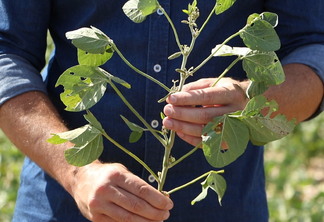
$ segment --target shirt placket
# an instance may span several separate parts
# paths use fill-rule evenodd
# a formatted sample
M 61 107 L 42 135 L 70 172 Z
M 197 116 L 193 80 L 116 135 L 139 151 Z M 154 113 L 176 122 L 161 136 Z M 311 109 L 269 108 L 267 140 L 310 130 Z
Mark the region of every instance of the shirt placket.
M 157 10 L 155 13 L 148 17 L 149 21 L 149 26 L 148 47 L 146 69 L 148 74 L 157 79 L 161 82 L 169 86 L 170 84 L 166 83 L 167 79 L 167 65 L 169 33 L 169 24 L 167 20 L 164 16 L 162 10 Z M 157 101 L 166 95 L 166 91 L 155 83 L 147 79 L 145 88 L 146 92 L 145 97 L 145 118 L 154 130 L 161 130 L 162 126 L 162 121 L 160 113 L 162 112 L 164 104 L 158 104 Z M 145 139 L 145 153 L 144 160 L 156 173 L 161 170 L 162 160 L 164 152 L 164 148 L 151 133 L 147 133 Z M 156 185 L 154 177 L 145 170 L 143 170 L 142 178 L 153 185 Z M 170 10 L 170 1 L 163 1 L 163 7 L 168 13 Z

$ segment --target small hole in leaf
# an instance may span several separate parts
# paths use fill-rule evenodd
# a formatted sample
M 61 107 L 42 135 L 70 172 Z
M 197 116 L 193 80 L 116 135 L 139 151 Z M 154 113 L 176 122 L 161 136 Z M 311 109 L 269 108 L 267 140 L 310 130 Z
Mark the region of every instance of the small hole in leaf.
M 274 59 L 274 63 L 278 62 L 278 59 Z
M 252 24 L 249 26 L 253 27 L 254 25 L 254 23 L 250 23 Z
M 84 81 L 88 78 L 82 77 L 80 77 L 81 80 Z
M 89 54 L 86 50 L 85 53 L 85 54 Z
M 75 73 L 74 72 L 70 72 L 70 75 L 74 75 Z

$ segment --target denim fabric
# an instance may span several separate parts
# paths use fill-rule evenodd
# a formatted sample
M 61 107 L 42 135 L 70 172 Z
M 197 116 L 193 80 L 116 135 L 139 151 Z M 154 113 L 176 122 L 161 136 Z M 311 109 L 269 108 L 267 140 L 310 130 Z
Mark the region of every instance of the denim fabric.
M 103 0 L 27 0 L 0 0 L 0 99 L 1 103 L 21 93 L 32 90 L 47 92 L 65 121 L 71 129 L 81 126 L 85 123 L 81 113 L 66 112 L 59 98 L 62 88 L 54 86 L 59 75 L 66 69 L 77 64 L 76 50 L 65 37 L 65 32 L 86 26 L 94 26 L 100 29 L 113 39 L 119 49 L 132 64 L 171 87 L 172 80 L 178 78 L 175 69 L 179 67 L 179 59 L 167 60 L 167 57 L 177 51 L 173 33 L 164 16 L 155 13 L 140 24 L 133 23 L 122 13 L 122 6 L 127 1 Z M 317 57 L 324 57 L 324 26 L 318 21 L 323 21 L 324 4 L 323 0 L 312 0 L 307 2 L 300 0 L 238 0 L 230 10 L 217 17 L 213 17 L 196 44 L 196 48 L 188 61 L 188 67 L 195 66 L 208 56 L 211 49 L 244 26 L 249 14 L 270 11 L 278 13 L 280 19 L 277 30 L 282 42 L 282 48 L 277 53 L 282 59 L 288 55 L 295 61 L 305 63 L 318 71 L 319 75 L 323 75 L 324 62 Z M 257 147 L 249 144 L 245 153 L 235 162 L 226 167 L 224 175 L 228 184 L 227 191 L 220 207 L 216 195 L 211 192 L 206 199 L 191 207 L 190 201 L 196 197 L 202 189 L 198 183 L 170 196 L 176 202 L 169 221 L 184 222 L 222 221 L 259 222 L 268 221 L 263 162 L 263 147 Z M 79 212 L 73 200 L 67 192 L 33 162 L 26 158 L 24 165 L 14 218 L 14 222 L 77 221 L 86 221 Z M 137 119 L 131 114 L 112 90 L 108 89 L 101 101 L 91 110 L 103 125 L 108 134 L 145 161 L 155 172 L 160 170 L 163 149 L 150 134 L 146 134 L 138 143 L 128 144 L 128 129 L 120 118 L 120 114 L 137 124 Z M 158 124 L 157 129 L 161 127 L 160 114 L 164 105 L 155 102 L 165 96 L 165 91 L 152 82 L 138 75 L 123 63 L 115 54 L 112 59 L 102 67 L 111 73 L 129 82 L 132 86 L 132 90 L 120 89 L 135 108 L 149 122 L 157 120 Z M 170 170 L 165 188 L 167 190 L 187 182 L 211 169 L 200 150 Z M 188 27 L 180 22 L 186 17 L 181 11 L 192 0 L 161 0 L 160 3 L 170 15 L 176 26 L 182 44 L 190 44 L 190 40 Z M 119 162 L 148 182 L 149 174 L 142 167 L 121 151 L 107 142 L 100 160 L 110 162 Z M 188 81 L 217 76 L 231 63 L 232 58 L 218 58 L 212 60 Z M 46 82 L 42 83 L 39 73 L 43 69 L 46 36 L 47 28 L 51 32 L 55 45 L 55 52 L 46 71 Z M 215 0 L 198 2 L 201 14 L 197 25 L 201 25 L 215 2 Z M 188 145 L 177 139 L 173 155 L 177 158 L 192 148 Z M 303 53 L 293 53 L 298 47 L 317 44 L 318 54 L 314 55 L 305 47 L 308 55 L 306 59 Z M 231 71 L 229 75 L 237 79 L 243 79 L 247 76 L 238 64 Z M 243 46 L 239 37 L 228 43 L 233 46 Z

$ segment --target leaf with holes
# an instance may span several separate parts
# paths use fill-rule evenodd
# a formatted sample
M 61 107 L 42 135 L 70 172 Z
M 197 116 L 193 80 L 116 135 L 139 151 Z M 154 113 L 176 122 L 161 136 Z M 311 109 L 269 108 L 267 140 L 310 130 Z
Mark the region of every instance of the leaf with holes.
M 249 139 L 249 132 L 247 127 L 240 120 L 224 115 L 216 118 L 205 126 L 203 130 L 202 141 L 203 147 L 203 151 L 207 161 L 212 166 L 216 168 L 220 168 L 225 166 L 236 160 L 239 156 L 243 154 L 248 143 Z
M 275 51 L 279 49 L 281 44 L 280 45 L 280 40 L 277 34 L 272 25 L 268 22 L 258 17 L 257 18 L 252 20 L 250 24 L 249 22 L 244 28 L 240 30 L 240 36 L 243 40 L 244 44 L 248 47 L 253 50 L 265 51 L 266 52 Z
M 126 2 L 123 7 L 123 10 L 126 16 L 136 23 L 140 23 L 144 21 L 148 15 L 149 15 L 158 10 L 159 4 L 157 0 L 130 0 Z
M 262 82 L 265 86 L 273 85 L 277 85 L 282 83 L 285 79 L 285 75 L 283 69 L 279 60 L 277 56 L 274 52 L 266 52 L 252 51 L 243 57 L 243 68 L 247 75 L 250 80 L 257 82 Z
M 202 191 L 195 199 L 191 201 L 191 204 L 194 205 L 195 203 L 200 201 L 206 198 L 209 189 L 211 189 L 216 192 L 218 196 L 218 200 L 221 206 L 221 201 L 223 197 L 227 187 L 225 179 L 220 175 L 216 172 L 211 172 L 207 177 L 205 181 L 201 183 L 202 187 Z
M 56 84 L 56 86 L 62 85 L 64 88 L 64 92 L 60 95 L 62 102 L 66 105 L 66 110 L 71 111 L 80 111 L 91 108 L 94 105 L 101 99 L 104 94 L 106 90 L 107 82 L 108 77 L 104 75 L 98 67 L 87 66 L 83 65 L 77 65 L 66 70 L 59 78 Z
M 274 101 L 269 101 L 263 96 L 258 96 L 251 99 L 243 111 L 240 118 L 243 123 L 248 127 L 250 136 L 249 136 L 252 143 L 256 145 L 264 145 L 272 141 L 280 139 L 286 136 L 292 132 L 295 126 L 295 121 L 289 121 L 282 115 L 277 115 L 274 117 L 271 116 L 273 112 L 278 111 L 278 104 Z M 266 107 L 268 111 L 267 111 L 266 115 L 262 115 L 261 113 Z
M 262 19 L 262 20 L 266 21 L 272 25 L 272 27 L 276 27 L 278 24 L 278 15 L 274 13 L 268 12 L 264 12 L 260 14 L 256 13 L 250 15 L 247 20 L 247 24 L 251 24 L 254 20 L 258 19 Z
M 54 144 L 58 144 L 63 143 L 69 141 L 75 145 L 71 148 L 65 151 L 65 157 L 68 163 L 77 166 L 83 166 L 88 164 L 99 158 L 99 157 L 103 151 L 103 143 L 102 132 L 103 130 L 100 123 L 98 121 L 93 115 L 93 114 L 88 111 L 84 116 L 89 123 L 89 124 L 73 130 L 61 133 L 55 134 L 47 141 Z
M 72 44 L 76 47 L 83 50 L 84 51 L 95 54 L 102 54 L 104 53 L 111 42 L 110 38 L 101 31 L 98 29 L 94 27 L 89 28 L 85 27 L 86 28 L 81 28 L 73 31 L 67 32 L 66 35 L 67 39 L 68 39 L 72 40 Z
M 131 122 L 126 118 L 124 116 L 120 115 L 123 120 L 132 132 L 130 135 L 129 140 L 130 143 L 134 143 L 138 141 L 141 137 L 143 133 L 143 132 L 145 129 L 141 127 L 136 124 Z
M 215 12 L 217 15 L 222 13 L 228 9 L 234 4 L 236 0 L 216 0 L 217 4 L 216 5 Z
M 100 66 L 104 64 L 112 57 L 114 52 L 112 48 L 109 46 L 107 46 L 105 51 L 103 52 L 105 53 L 95 54 L 91 53 L 78 49 L 78 63 L 81 65 L 96 66 Z

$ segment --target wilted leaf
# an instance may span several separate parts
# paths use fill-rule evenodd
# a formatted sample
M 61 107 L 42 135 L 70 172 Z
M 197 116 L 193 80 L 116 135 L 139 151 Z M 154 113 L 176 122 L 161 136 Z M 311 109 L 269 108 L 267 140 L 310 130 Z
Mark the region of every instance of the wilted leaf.
M 203 146 L 203 151 L 206 158 L 209 164 L 216 168 L 220 168 L 225 166 L 236 160 L 239 156 L 243 154 L 246 148 L 247 144 L 249 140 L 249 133 L 248 128 L 239 120 L 225 115 L 220 117 L 216 117 L 213 121 L 207 124 L 203 130 L 202 140 Z
M 59 78 L 56 84 L 56 86 L 62 85 L 64 87 L 64 91 L 61 95 L 61 100 L 66 106 L 66 110 L 71 111 L 80 111 L 88 109 L 97 103 L 101 99 L 104 94 L 106 90 L 107 81 L 107 77 L 101 72 L 99 68 L 90 66 L 81 65 L 77 65 L 66 70 Z
M 72 31 L 66 33 L 66 37 L 71 40 L 72 40 L 72 44 L 76 46 L 78 48 L 84 51 L 95 54 L 100 54 L 104 53 L 109 45 L 111 40 L 104 33 L 98 29 L 94 27 L 89 28 L 85 27 L 86 28 L 82 28 Z
M 212 49 L 212 52 L 213 56 L 234 56 L 232 55 L 241 56 L 245 56 L 252 51 L 250 49 L 246 47 L 233 47 L 226 45 L 216 45 L 216 47 Z
M 197 202 L 201 201 L 201 200 L 205 199 L 208 193 L 208 189 L 210 188 L 217 193 L 218 197 L 218 200 L 221 206 L 221 201 L 223 197 L 227 187 L 225 179 L 222 176 L 215 172 L 211 172 L 208 176 L 205 181 L 201 183 L 202 187 L 202 191 L 195 199 L 191 201 L 192 206 L 193 205 Z

